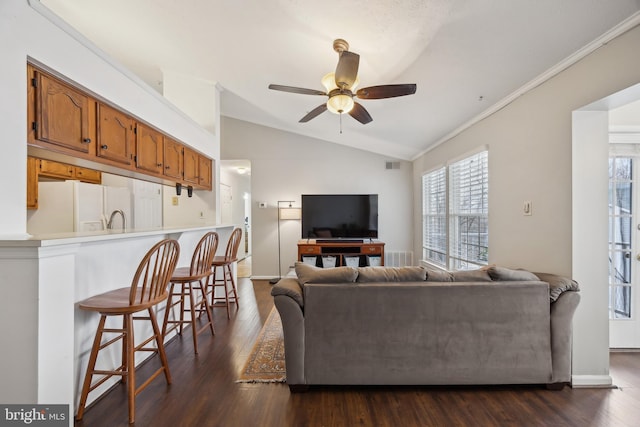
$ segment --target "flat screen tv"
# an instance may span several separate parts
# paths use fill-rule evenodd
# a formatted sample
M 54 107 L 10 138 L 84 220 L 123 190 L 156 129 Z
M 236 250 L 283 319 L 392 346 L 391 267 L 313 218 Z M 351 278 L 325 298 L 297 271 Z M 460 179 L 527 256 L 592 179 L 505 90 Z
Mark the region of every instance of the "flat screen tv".
M 369 239 L 378 237 L 378 194 L 373 194 L 310 194 L 301 196 L 302 206 L 302 237 L 313 239 Z

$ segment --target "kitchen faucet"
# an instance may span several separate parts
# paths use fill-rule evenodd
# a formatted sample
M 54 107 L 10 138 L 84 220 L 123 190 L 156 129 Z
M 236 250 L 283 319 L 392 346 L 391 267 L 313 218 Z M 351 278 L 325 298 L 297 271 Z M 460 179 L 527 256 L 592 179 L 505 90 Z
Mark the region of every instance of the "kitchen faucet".
M 112 229 L 112 225 L 114 217 L 116 214 L 120 214 L 122 218 L 122 230 L 125 231 L 126 229 L 126 220 L 125 215 L 123 211 L 119 209 L 115 209 L 111 214 L 109 220 L 107 224 L 107 229 Z

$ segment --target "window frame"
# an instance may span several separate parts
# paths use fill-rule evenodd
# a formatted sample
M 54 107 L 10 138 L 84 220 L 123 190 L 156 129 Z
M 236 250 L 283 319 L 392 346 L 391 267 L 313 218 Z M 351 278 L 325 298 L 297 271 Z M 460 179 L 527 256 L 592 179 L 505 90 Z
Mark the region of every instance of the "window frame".
M 447 270 L 465 270 L 477 268 L 488 264 L 489 250 L 489 173 L 488 169 L 489 155 L 488 147 L 483 147 L 451 161 L 443 166 L 438 166 L 423 174 L 421 179 L 422 199 L 422 261 L 428 265 Z M 434 226 L 434 222 L 442 219 L 442 214 L 438 209 L 439 205 L 434 209 L 434 202 L 441 194 L 434 195 L 430 192 L 436 187 L 441 193 L 441 188 L 437 186 L 442 180 L 442 173 L 445 178 L 444 226 Z M 438 237 L 434 238 L 429 234 L 434 233 L 445 233 L 445 249 L 437 245 Z M 482 177 L 481 181 L 476 183 L 478 176 Z M 464 196 L 467 200 L 462 200 L 459 196 Z

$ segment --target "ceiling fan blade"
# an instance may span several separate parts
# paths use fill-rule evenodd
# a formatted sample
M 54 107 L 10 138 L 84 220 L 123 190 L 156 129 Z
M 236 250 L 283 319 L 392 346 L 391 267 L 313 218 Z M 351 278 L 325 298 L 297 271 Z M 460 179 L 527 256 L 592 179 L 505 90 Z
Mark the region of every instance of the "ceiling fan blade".
M 354 106 L 349 113 L 352 117 L 361 123 L 366 124 L 372 121 L 372 118 L 366 109 L 362 105 L 357 102 L 354 102 Z
M 360 89 L 356 92 L 356 96 L 361 99 L 380 99 L 396 97 L 414 94 L 417 88 L 416 84 L 394 84 L 390 85 L 373 86 Z
M 300 123 L 305 123 L 309 121 L 322 113 L 327 110 L 327 108 L 326 103 L 322 104 L 311 111 L 309 113 L 299 120 Z
M 282 91 L 287 92 L 299 94 L 312 95 L 327 95 L 325 92 L 318 90 L 302 88 L 282 85 L 270 84 L 268 88 L 274 90 Z
M 356 80 L 359 66 L 359 55 L 355 53 L 347 51 L 343 51 L 340 56 L 335 73 L 335 81 L 338 88 L 350 88 Z

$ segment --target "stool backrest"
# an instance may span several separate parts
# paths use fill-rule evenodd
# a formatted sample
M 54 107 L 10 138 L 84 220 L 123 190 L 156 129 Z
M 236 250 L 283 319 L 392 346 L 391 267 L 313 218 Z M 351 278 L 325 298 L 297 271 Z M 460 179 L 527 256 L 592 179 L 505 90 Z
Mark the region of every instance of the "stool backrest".
M 191 262 L 189 275 L 193 277 L 204 276 L 211 274 L 211 268 L 212 262 L 218 247 L 219 237 L 216 232 L 208 232 L 199 241 L 194 251 Z
M 134 276 L 132 283 L 129 300 L 131 305 L 142 304 L 146 304 L 153 305 L 167 298 L 168 294 L 167 287 L 169 281 L 175 269 L 179 255 L 179 243 L 175 240 L 169 239 L 165 239 L 154 245 L 147 253 L 142 260 Z
M 233 262 L 237 260 L 237 254 L 241 240 L 242 236 L 242 228 L 235 228 L 232 232 L 229 238 L 226 249 L 225 254 L 225 261 L 229 262 Z

